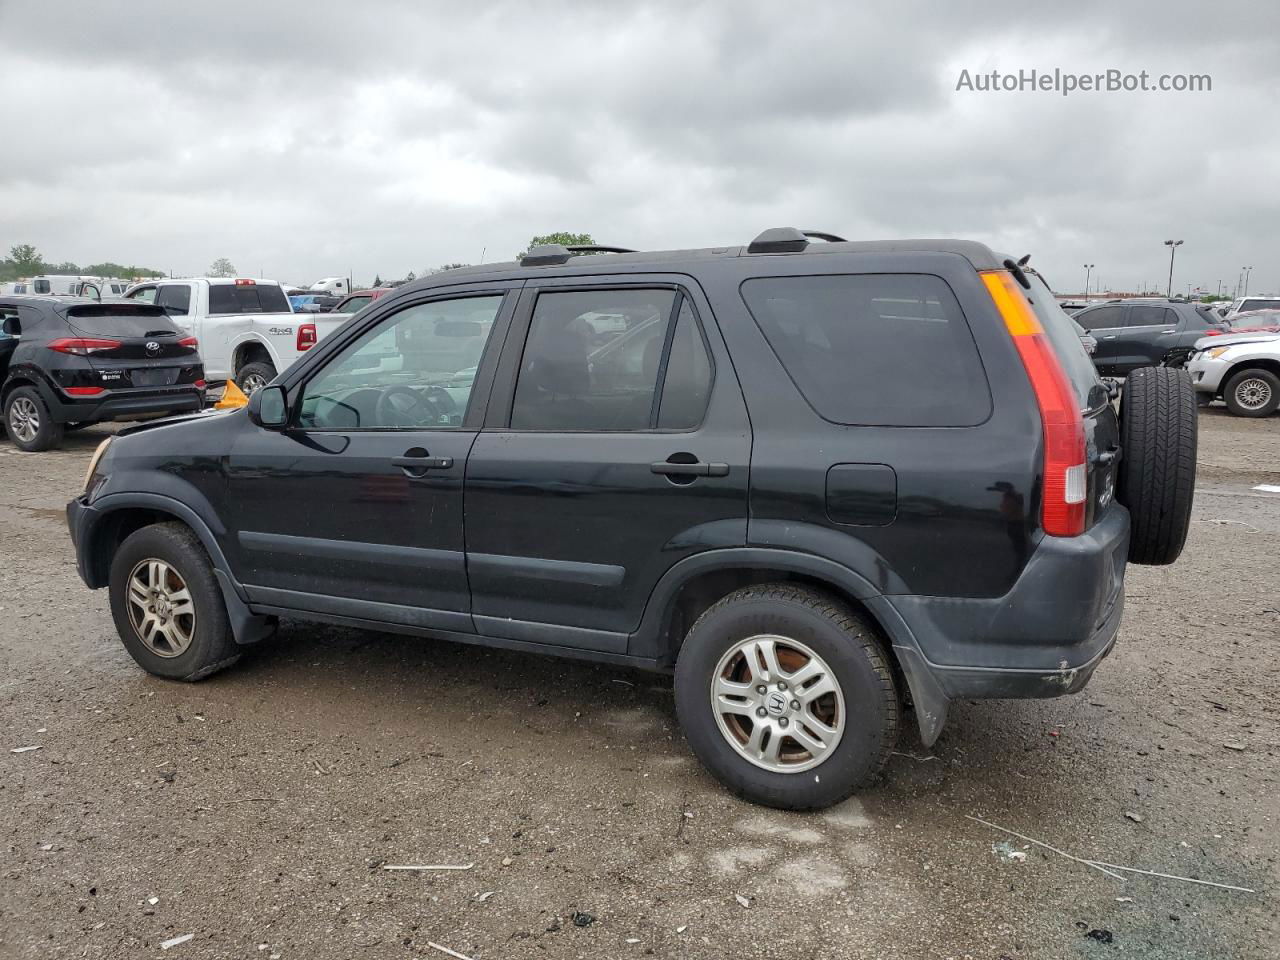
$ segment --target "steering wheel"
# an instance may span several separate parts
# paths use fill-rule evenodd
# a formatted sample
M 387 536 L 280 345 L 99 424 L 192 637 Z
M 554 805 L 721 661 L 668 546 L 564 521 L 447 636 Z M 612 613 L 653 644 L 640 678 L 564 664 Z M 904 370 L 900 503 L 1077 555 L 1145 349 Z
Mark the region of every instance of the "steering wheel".
M 443 388 L 432 385 L 421 392 L 405 385 L 392 385 L 381 392 L 375 408 L 375 419 L 381 425 L 417 426 L 447 422 L 446 418 L 457 410 L 452 398 Z

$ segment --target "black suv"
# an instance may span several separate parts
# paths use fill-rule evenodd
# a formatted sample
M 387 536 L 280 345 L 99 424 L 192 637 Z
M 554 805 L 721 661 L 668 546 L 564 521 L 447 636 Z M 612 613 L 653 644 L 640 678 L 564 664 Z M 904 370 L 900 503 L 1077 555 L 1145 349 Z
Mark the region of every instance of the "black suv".
M 1196 341 L 1206 335 L 1207 330 L 1224 328 L 1223 320 L 1209 306 L 1178 299 L 1136 299 L 1114 300 L 1090 306 L 1073 314 L 1073 319 L 1096 339 L 1098 345 L 1092 357 L 1099 373 L 1105 376 L 1122 377 L 1141 367 L 1163 364 L 1181 366 L 1190 354 Z
M 130 420 L 199 410 L 204 404 L 205 381 L 196 339 L 185 335 L 159 307 L 140 303 L 64 297 L 0 296 L 0 408 L 10 440 L 23 451 L 42 451 L 59 445 L 65 431 L 103 421 Z
M 1185 539 L 1195 468 L 1195 404 L 1185 372 L 1158 368 L 1132 375 L 1118 417 L 1072 326 L 1040 279 L 982 244 L 950 241 L 856 242 L 776 227 L 746 247 L 592 255 L 556 246 L 536 248 L 520 262 L 449 271 L 405 286 L 369 305 L 236 412 L 131 429 L 103 445 L 68 516 L 81 576 L 90 587 L 108 587 L 116 627 L 132 657 L 155 675 L 193 681 L 231 663 L 284 616 L 675 672 L 676 709 L 693 751 L 733 791 L 766 804 L 802 810 L 834 803 L 874 777 L 888 758 L 908 702 L 925 744 L 935 742 L 953 698 L 1051 697 L 1080 690 L 1113 644 L 1122 614 L 1125 561 L 1172 563 Z

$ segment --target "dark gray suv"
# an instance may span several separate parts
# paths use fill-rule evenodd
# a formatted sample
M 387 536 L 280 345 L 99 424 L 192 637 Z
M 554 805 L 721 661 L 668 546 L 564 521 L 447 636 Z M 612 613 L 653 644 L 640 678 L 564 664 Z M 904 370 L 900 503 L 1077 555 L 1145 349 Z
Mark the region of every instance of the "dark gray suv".
M 1073 314 L 1073 319 L 1090 333 L 1098 343 L 1092 359 L 1101 375 L 1120 377 L 1142 367 L 1166 364 L 1180 366 L 1189 355 L 1194 344 L 1210 330 L 1224 328 L 1223 320 L 1208 306 L 1177 299 L 1135 299 L 1115 300 L 1090 306 Z

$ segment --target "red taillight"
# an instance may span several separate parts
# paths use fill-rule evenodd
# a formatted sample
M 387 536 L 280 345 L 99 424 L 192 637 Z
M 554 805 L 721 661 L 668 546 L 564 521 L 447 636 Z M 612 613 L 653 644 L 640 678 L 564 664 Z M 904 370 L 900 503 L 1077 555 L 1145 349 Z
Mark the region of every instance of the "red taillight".
M 121 341 L 109 339 L 83 338 L 58 338 L 47 343 L 49 349 L 68 354 L 83 356 L 102 351 L 114 350 L 122 346 Z
M 189 347 L 197 350 L 199 342 L 197 337 L 191 336 L 180 339 L 178 342 L 179 346 Z
M 235 286 L 254 286 L 256 282 L 252 279 L 245 279 L 241 278 L 235 280 Z
M 296 342 L 296 349 L 300 352 L 308 350 L 318 342 L 318 337 L 316 324 L 306 323 L 298 326 Z
M 203 379 L 199 379 L 194 382 L 194 386 L 200 389 L 204 389 L 206 386 L 206 381 Z
M 1044 441 L 1044 488 L 1042 502 L 1042 527 L 1047 534 L 1058 536 L 1076 536 L 1084 532 L 1087 479 L 1087 466 L 1084 422 L 1075 394 L 1043 329 L 1011 273 L 1004 271 L 991 271 L 980 274 L 1013 339 L 1034 391 L 1041 416 Z
M 95 396 L 105 392 L 105 388 L 99 387 L 65 387 L 64 390 L 68 395 L 75 396 Z

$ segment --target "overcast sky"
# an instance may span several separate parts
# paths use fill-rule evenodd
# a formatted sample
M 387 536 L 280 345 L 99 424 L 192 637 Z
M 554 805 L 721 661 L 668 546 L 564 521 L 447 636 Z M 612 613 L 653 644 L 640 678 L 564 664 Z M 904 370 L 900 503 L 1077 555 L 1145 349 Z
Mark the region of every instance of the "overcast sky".
M 197 275 L 225 255 L 243 272 L 299 282 L 352 272 L 358 284 L 452 261 L 508 260 L 535 232 L 589 231 L 597 241 L 648 249 L 745 243 L 767 226 L 796 225 L 858 238 L 949 237 L 980 239 L 1014 255 L 1029 252 L 1059 292 L 1081 290 L 1086 262 L 1112 290 L 1166 284 L 1169 238 L 1181 239 L 1173 285 L 1234 286 L 1242 265 L 1254 265 L 1251 291 L 1280 291 L 1280 39 L 1280 4 L 1192 0 L 1145 4 L 774 3 L 515 3 L 333 2 L 178 4 L 0 0 L 0 46 L 6 119 L 0 162 L 0 248 L 30 241 L 50 260 L 120 261 Z M 978 92 L 956 89 L 961 73 L 1031 70 L 1211 75 L 1212 92 Z

